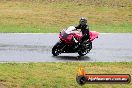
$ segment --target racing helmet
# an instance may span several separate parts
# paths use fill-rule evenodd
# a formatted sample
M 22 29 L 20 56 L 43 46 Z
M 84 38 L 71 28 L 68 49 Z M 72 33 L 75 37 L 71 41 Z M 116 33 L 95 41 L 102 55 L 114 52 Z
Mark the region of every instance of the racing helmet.
M 86 25 L 87 23 L 87 19 L 83 17 L 81 17 L 79 23 L 81 25 Z

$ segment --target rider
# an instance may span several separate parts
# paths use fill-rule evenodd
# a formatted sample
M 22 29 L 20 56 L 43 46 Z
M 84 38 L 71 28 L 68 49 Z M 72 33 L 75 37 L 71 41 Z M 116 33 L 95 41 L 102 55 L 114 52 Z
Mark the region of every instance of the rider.
M 79 25 L 74 28 L 79 29 L 81 29 L 83 35 L 81 40 L 81 44 L 84 40 L 89 40 L 90 37 L 89 32 L 89 26 L 87 24 L 87 19 L 83 17 L 81 19 L 80 17 Z
M 90 36 L 89 35 L 89 26 L 87 24 L 87 19 L 83 17 L 81 19 L 80 17 L 79 24 L 79 25 L 75 27 L 76 31 L 77 29 L 81 29 L 82 35 L 81 42 L 78 42 L 76 38 L 73 36 L 73 39 L 72 37 L 74 44 L 75 42 L 75 48 L 79 46 L 77 45 L 79 45 L 86 40 L 89 40 Z

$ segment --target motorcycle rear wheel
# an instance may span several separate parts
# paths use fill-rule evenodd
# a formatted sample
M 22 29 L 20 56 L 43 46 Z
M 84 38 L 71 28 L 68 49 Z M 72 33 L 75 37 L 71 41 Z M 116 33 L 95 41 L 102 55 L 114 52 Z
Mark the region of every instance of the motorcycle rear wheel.
M 88 53 L 89 53 L 92 48 L 92 43 L 91 41 L 88 47 L 90 48 L 84 49 L 86 48 L 79 50 L 81 51 L 78 51 L 79 56 L 84 56 Z
M 78 51 L 79 56 L 84 56 L 91 51 L 89 50 L 85 49 L 87 50 L 82 50 Z

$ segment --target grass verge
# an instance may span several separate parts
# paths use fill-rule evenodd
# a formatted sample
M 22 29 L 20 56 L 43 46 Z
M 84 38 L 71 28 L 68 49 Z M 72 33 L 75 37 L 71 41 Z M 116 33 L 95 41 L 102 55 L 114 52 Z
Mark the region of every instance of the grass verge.
M 101 32 L 113 32 L 118 33 L 116 32 L 126 33 L 131 32 L 132 34 L 132 13 L 131 15 L 132 9 L 132 2 L 129 0 L 121 0 L 123 1 L 117 0 L 68 0 L 69 1 L 62 0 L 2 0 L 4 1 L 0 1 L 0 32 L 10 32 L 27 33 L 25 32 L 35 33 L 46 32 L 44 33 L 51 32 L 59 32 L 60 30 L 61 29 L 71 25 L 77 25 L 78 23 L 79 18 L 83 16 L 84 17 L 88 18 L 88 21 L 90 26 L 90 30 L 93 30 Z
M 93 88 L 130 88 L 132 87 L 132 83 L 128 84 L 88 84 L 81 86 L 77 84 L 75 79 L 78 67 L 79 67 L 79 65 L 85 66 L 86 72 L 90 74 L 112 74 L 128 74 L 132 75 L 132 62 L 58 62 L 50 62 L 48 63 L 1 63 L 0 66 L 0 88 L 83 88 L 88 88 L 86 87 Z

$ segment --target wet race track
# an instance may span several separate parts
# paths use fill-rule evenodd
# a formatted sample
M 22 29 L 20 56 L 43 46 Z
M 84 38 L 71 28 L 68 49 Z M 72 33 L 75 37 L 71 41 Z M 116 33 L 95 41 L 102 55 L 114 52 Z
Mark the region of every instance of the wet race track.
M 51 50 L 53 46 L 59 39 L 57 34 L 45 34 L 37 33 L 39 34 L 21 33 L 1 33 L 0 36 L 0 62 L 56 62 L 75 61 L 80 61 L 99 62 L 116 62 L 125 61 L 127 62 L 132 61 L 132 33 L 127 33 L 117 34 L 119 33 L 111 34 L 103 34 L 103 33 L 99 35 L 99 38 L 94 41 L 93 42 L 93 48 L 90 53 L 85 56 L 81 57 L 79 57 L 77 53 L 64 53 L 56 57 L 52 56 L 51 51 Z

